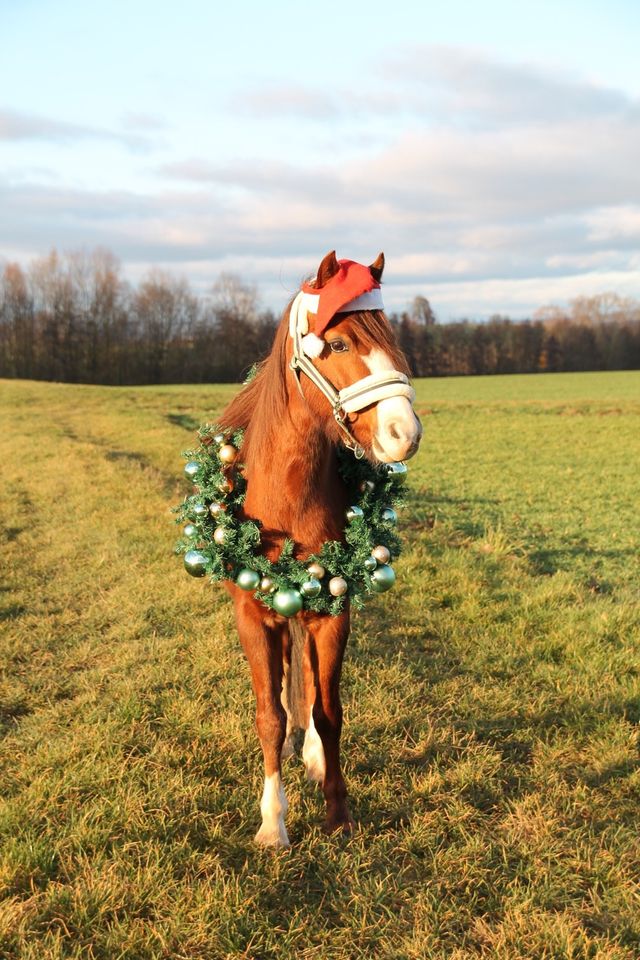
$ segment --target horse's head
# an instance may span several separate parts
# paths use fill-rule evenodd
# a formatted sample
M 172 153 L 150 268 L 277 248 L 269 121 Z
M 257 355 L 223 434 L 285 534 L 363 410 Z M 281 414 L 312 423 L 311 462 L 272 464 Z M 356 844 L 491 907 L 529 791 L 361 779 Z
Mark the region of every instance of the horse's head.
M 305 398 L 321 422 L 326 422 L 328 431 L 349 446 L 361 448 L 371 460 L 382 462 L 406 460 L 416 454 L 422 433 L 422 427 L 413 409 L 414 390 L 409 385 L 407 363 L 396 342 L 393 330 L 383 311 L 380 282 L 384 266 L 383 253 L 368 267 L 348 261 L 338 261 L 332 251 L 322 260 L 315 280 L 305 285 L 292 304 L 290 322 L 291 367 L 300 381 L 313 381 L 304 385 Z

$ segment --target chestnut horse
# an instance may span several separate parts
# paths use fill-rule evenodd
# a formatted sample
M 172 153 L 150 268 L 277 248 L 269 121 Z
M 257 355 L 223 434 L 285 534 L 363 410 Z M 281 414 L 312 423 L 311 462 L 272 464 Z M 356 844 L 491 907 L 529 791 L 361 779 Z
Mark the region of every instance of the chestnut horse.
M 348 602 L 339 616 L 303 612 L 288 620 L 230 581 L 225 582 L 233 598 L 239 635 L 249 665 L 256 699 L 256 725 L 264 757 L 265 781 L 261 804 L 262 824 L 255 838 L 260 845 L 279 847 L 290 845 L 284 820 L 288 807 L 281 778 L 281 759 L 292 752 L 292 734 L 297 725 L 306 731 L 302 753 L 308 778 L 321 784 L 326 802 L 326 829 L 349 832 L 353 828 L 340 761 L 342 714 L 339 689 L 342 662 L 351 624 Z M 294 344 L 290 332 L 290 303 L 277 330 L 272 350 L 254 377 L 227 407 L 219 422 L 222 429 L 245 428 L 244 441 L 239 456 L 248 488 L 240 518 L 259 520 L 264 553 L 275 561 L 286 538 L 294 541 L 296 557 L 302 560 L 319 551 L 326 540 L 343 540 L 348 494 L 338 472 L 337 448 L 345 439 L 328 400 L 308 376 L 297 377 L 291 365 Z M 337 390 L 384 371 L 408 371 L 383 310 L 337 313 L 327 329 L 322 353 L 311 362 Z M 382 399 L 348 417 L 348 430 L 372 462 L 404 461 L 415 453 L 423 430 L 406 395 Z M 333 252 L 324 257 L 312 286 L 320 290 L 336 275 L 340 265 Z M 369 268 L 378 286 L 384 265 L 382 253 Z

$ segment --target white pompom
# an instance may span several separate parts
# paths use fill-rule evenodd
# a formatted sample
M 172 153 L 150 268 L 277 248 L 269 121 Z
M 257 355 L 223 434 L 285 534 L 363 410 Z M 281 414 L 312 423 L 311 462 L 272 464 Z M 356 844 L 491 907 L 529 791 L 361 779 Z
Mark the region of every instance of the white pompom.
M 305 355 L 311 358 L 316 358 L 320 356 L 324 348 L 325 344 L 324 340 L 318 337 L 314 333 L 310 333 L 302 338 L 301 343 Z

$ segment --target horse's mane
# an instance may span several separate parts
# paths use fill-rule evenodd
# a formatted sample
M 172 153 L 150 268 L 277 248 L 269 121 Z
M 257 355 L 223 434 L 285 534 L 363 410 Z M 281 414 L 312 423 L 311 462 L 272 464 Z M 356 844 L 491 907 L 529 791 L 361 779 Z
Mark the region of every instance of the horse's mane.
M 289 303 L 277 328 L 271 352 L 259 365 L 255 376 L 243 388 L 225 409 L 219 420 L 219 425 L 227 430 L 243 429 L 245 433 L 242 449 L 243 459 L 245 463 L 257 453 L 262 441 L 268 437 L 274 424 L 280 424 L 284 418 L 288 404 L 288 393 L 286 383 L 286 348 L 289 329 L 289 315 L 291 303 Z
M 287 365 L 286 350 L 289 333 L 289 317 L 292 301 L 286 307 L 276 332 L 271 352 L 267 358 L 260 363 L 253 379 L 244 386 L 223 412 L 219 420 L 220 427 L 227 430 L 243 429 L 245 433 L 242 449 L 242 460 L 248 466 L 261 456 L 263 446 L 275 427 L 285 419 L 288 405 L 288 393 L 286 377 Z M 393 329 L 381 311 L 363 311 L 340 315 L 354 320 L 353 333 L 358 342 L 368 351 L 375 348 L 382 349 L 390 358 L 397 370 L 409 373 L 407 362 L 397 343 Z

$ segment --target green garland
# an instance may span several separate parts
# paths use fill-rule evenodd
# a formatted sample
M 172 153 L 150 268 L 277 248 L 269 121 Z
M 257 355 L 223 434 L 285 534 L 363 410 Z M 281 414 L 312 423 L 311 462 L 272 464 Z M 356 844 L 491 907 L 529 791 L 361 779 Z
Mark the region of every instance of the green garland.
M 302 561 L 295 558 L 293 540 L 285 540 L 279 558 L 272 563 L 261 552 L 259 522 L 238 519 L 237 512 L 245 500 L 246 482 L 234 459 L 243 439 L 243 431 L 223 433 L 217 426 L 206 424 L 198 430 L 199 448 L 186 452 L 185 476 L 194 484 L 194 491 L 175 511 L 178 515 L 176 522 L 185 524 L 182 538 L 176 544 L 175 553 L 183 555 L 186 570 L 194 576 L 208 575 L 211 581 L 233 580 L 260 599 L 269 607 L 286 616 L 295 615 L 300 609 L 335 615 L 342 611 L 346 598 L 358 609 L 367 596 L 389 589 L 396 579 L 388 560 L 399 555 L 400 543 L 394 529 L 397 521 L 395 508 L 403 502 L 401 487 L 406 475 L 405 464 L 383 464 L 376 466 L 365 460 L 357 460 L 346 448 L 339 447 L 339 471 L 349 491 L 352 505 L 347 512 L 344 541 L 327 541 L 319 552 Z

